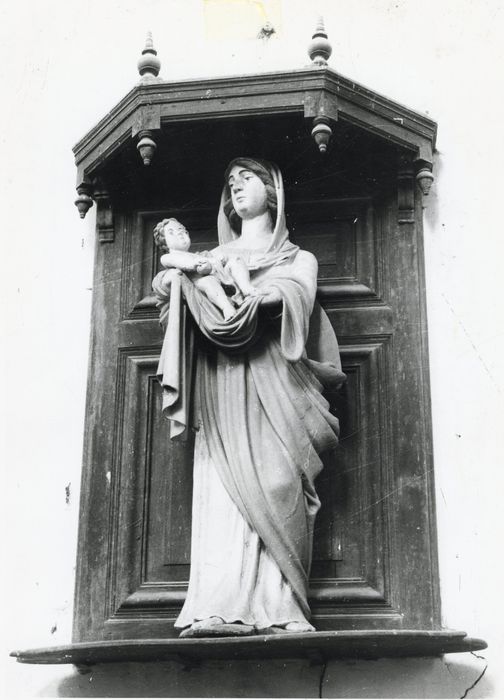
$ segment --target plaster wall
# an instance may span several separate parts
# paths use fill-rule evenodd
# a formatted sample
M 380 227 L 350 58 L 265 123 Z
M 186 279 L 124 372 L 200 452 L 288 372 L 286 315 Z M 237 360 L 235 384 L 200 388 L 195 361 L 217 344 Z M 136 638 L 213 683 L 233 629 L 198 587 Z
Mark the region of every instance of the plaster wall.
M 489 664 L 485 674 L 467 697 L 502 697 L 504 690 L 501 657 L 503 642 L 500 595 L 502 588 L 502 395 L 503 391 L 501 278 L 503 245 L 500 220 L 503 104 L 495 80 L 503 68 L 503 6 L 496 0 L 375 0 L 226 2 L 226 22 L 206 23 L 203 0 L 112 0 L 108 2 L 67 0 L 25 1 L 1 9 L 0 36 L 3 105 L 0 116 L 1 180 L 4 243 L 2 247 L 5 349 L 5 443 L 3 507 L 5 634 L 5 697 L 248 696 L 357 697 L 461 697 Z M 70 667 L 22 666 L 6 658 L 11 649 L 62 644 L 70 640 L 88 345 L 94 239 L 94 210 L 81 222 L 73 204 L 75 175 L 71 146 L 137 82 L 136 64 L 147 29 L 152 29 L 165 80 L 301 67 L 309 62 L 305 50 L 318 14 L 323 14 L 333 46 L 332 68 L 437 120 L 440 126 L 434 188 L 425 205 L 425 237 L 432 401 L 443 619 L 446 627 L 463 629 L 490 642 L 481 659 L 467 654 L 433 660 L 330 662 L 325 668 L 298 661 L 220 664 L 189 670 L 168 664 L 132 664 L 97 668 L 82 676 Z M 267 42 L 256 38 L 250 26 L 261 6 L 278 31 Z

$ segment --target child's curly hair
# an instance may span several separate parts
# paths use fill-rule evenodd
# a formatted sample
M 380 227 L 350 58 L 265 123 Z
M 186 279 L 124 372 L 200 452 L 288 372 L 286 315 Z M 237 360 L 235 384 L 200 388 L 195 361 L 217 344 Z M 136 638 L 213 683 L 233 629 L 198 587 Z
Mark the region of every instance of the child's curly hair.
M 164 232 L 164 227 L 170 223 L 175 222 L 179 223 L 177 219 L 173 218 L 167 218 L 158 223 L 153 230 L 154 241 L 156 245 L 160 250 L 163 254 L 169 252 L 169 248 L 166 242 L 166 238 Z

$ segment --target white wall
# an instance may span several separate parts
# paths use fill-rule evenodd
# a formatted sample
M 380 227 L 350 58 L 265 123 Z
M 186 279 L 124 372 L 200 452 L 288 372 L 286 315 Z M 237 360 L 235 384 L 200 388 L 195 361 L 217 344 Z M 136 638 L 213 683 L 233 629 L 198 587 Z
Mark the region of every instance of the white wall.
M 279 35 L 267 42 L 248 38 L 250 26 L 238 23 L 224 41 L 207 34 L 201 0 L 45 0 L 26 0 L 0 9 L 0 64 L 3 76 L 1 187 L 4 217 L 2 254 L 6 304 L 6 437 L 4 526 L 6 553 L 3 580 L 8 618 L 5 650 L 60 644 L 70 640 L 92 276 L 94 211 L 82 222 L 73 204 L 75 175 L 71 146 L 137 82 L 136 65 L 147 29 L 152 29 L 165 80 L 301 67 L 309 62 L 305 50 L 318 13 L 323 13 L 333 46 L 332 68 L 435 119 L 439 124 L 437 179 L 424 211 L 435 457 L 443 615 L 445 625 L 489 640 L 485 696 L 499 697 L 503 677 L 499 652 L 503 646 L 501 599 L 502 582 L 503 394 L 501 271 L 503 248 L 500 220 L 504 109 L 498 81 L 504 66 L 502 45 L 504 8 L 498 0 L 283 0 L 281 21 L 273 15 Z M 9 697 L 36 696 L 70 669 L 21 666 L 9 663 Z M 229 4 L 229 17 L 239 10 L 240 1 Z

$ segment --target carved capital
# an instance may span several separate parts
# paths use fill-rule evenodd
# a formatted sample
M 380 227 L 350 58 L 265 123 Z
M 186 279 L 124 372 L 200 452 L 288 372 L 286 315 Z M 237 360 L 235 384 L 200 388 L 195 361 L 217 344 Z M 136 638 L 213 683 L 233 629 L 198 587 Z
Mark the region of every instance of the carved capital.
M 159 104 L 148 104 L 140 106 L 135 113 L 132 128 L 132 136 L 135 136 L 146 130 L 153 132 L 161 129 L 161 109 Z
M 334 121 L 338 121 L 338 100 L 337 96 L 323 89 L 319 91 L 307 91 L 304 96 L 304 118 L 326 117 Z

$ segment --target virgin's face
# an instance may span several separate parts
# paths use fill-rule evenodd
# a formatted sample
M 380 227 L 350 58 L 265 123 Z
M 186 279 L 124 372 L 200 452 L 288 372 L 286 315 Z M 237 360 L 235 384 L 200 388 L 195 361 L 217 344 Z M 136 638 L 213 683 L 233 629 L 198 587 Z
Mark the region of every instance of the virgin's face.
M 233 207 L 237 214 L 243 219 L 252 219 L 268 211 L 266 187 L 262 181 L 256 174 L 240 165 L 236 165 L 232 169 L 229 175 L 228 183 L 230 190 Z

